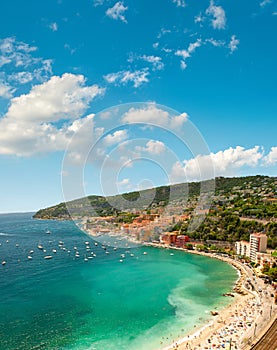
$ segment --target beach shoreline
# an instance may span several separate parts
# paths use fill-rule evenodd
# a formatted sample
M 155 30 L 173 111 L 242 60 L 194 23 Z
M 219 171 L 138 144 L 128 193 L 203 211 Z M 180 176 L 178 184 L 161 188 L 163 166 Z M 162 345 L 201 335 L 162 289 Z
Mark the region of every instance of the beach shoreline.
M 274 303 L 274 298 L 267 297 L 273 292 L 273 288 L 269 285 L 266 286 L 266 294 L 257 292 L 260 290 L 265 291 L 265 287 L 263 281 L 255 275 L 253 277 L 253 270 L 239 261 L 233 259 L 222 254 L 202 252 L 198 251 L 175 247 L 159 243 L 147 242 L 140 242 L 120 233 L 116 233 L 112 236 L 118 236 L 134 244 L 164 249 L 176 250 L 191 254 L 199 255 L 220 260 L 232 266 L 238 272 L 238 277 L 234 284 L 233 291 L 226 297 L 230 298 L 232 293 L 233 296 L 228 305 L 220 309 L 216 309 L 216 315 L 212 316 L 207 320 L 179 338 L 175 340 L 169 345 L 163 345 L 161 340 L 161 345 L 160 350 L 197 350 L 228 349 L 230 348 L 240 350 L 249 350 L 252 344 L 262 337 L 269 324 L 272 320 L 271 315 L 277 312 L 277 307 Z M 87 232 L 95 240 L 95 236 Z M 252 285 L 254 290 L 250 290 Z
M 271 286 L 267 286 L 263 293 L 256 292 L 264 287 L 263 281 L 258 278 L 253 276 L 253 270 L 247 267 L 242 263 L 231 258 L 213 253 L 202 252 L 167 246 L 157 243 L 146 243 L 143 245 L 148 246 L 183 251 L 187 253 L 199 255 L 217 259 L 226 262 L 238 271 L 238 278 L 233 287 L 234 296 L 232 302 L 221 309 L 217 309 L 217 315 L 213 316 L 203 324 L 189 332 L 169 345 L 159 349 L 164 350 L 184 350 L 221 349 L 231 348 L 241 350 L 247 350 L 251 348 L 252 343 L 260 339 L 274 318 L 270 318 L 277 310 L 274 300 L 269 299 L 269 294 Z M 251 274 L 255 284 L 254 291 L 246 288 L 248 282 L 248 288 Z

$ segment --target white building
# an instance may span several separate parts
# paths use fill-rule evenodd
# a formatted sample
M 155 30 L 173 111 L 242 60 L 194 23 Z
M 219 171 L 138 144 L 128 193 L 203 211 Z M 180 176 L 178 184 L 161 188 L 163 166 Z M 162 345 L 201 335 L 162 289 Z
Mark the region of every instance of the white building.
M 250 243 L 246 241 L 239 241 L 235 243 L 236 249 L 236 254 L 242 256 L 250 257 Z
M 265 253 L 266 252 L 267 244 L 267 238 L 266 234 L 256 233 L 250 235 L 250 260 L 252 261 L 256 261 L 256 253 L 261 252 L 261 253 Z

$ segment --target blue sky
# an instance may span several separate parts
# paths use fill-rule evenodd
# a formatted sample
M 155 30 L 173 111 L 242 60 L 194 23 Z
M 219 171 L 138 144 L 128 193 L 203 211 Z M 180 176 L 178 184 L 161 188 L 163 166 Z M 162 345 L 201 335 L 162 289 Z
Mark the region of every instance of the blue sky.
M 277 100 L 276 92 L 276 38 L 277 2 L 273 0 L 218 1 L 168 0 L 81 0 L 50 0 L 46 2 L 13 0 L 2 0 L 0 6 L 0 133 L 1 194 L 0 212 L 32 211 L 84 194 L 109 194 L 133 190 L 154 185 L 202 179 L 212 175 L 206 164 L 212 163 L 214 175 L 233 176 L 252 174 L 276 175 L 277 166 L 276 123 Z

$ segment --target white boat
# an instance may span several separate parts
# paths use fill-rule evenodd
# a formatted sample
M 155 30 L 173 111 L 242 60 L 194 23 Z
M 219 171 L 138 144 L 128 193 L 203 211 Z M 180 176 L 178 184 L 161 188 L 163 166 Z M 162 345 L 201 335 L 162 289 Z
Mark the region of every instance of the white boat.
M 85 245 L 89 245 L 90 244 L 87 240 L 85 243 L 84 241 Z
M 43 246 L 41 245 L 36 246 L 39 248 L 37 249 L 43 250 Z
M 58 251 L 56 249 L 52 249 L 52 252 L 55 253 Z
M 5 265 L 6 263 L 6 261 L 2 261 L 2 265 Z
M 147 252 L 143 252 L 144 255 L 147 255 Z
M 52 259 L 52 256 L 50 255 L 46 256 L 45 255 L 44 259 Z
M 121 259 L 118 261 L 121 263 L 124 261 Z
M 29 255 L 28 258 L 29 260 L 33 259 L 33 257 Z
M 52 231 L 48 230 L 47 229 L 46 234 L 51 234 L 51 232 Z
M 98 244 L 97 242 L 94 243 L 96 247 Z
M 31 250 L 30 249 L 29 254 L 33 254 L 34 252 L 35 251 Z
M 87 262 L 88 262 L 88 258 L 84 258 L 84 261 Z

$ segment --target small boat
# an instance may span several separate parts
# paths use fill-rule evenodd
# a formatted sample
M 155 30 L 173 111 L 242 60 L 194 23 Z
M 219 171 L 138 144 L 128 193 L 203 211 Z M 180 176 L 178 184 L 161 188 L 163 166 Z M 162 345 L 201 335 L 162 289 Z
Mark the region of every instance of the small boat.
M 123 258 L 125 258 L 125 254 L 123 254 L 119 255 Z
M 16 244 L 16 247 L 19 247 L 19 244 Z
M 84 261 L 87 262 L 88 262 L 88 258 L 84 258 Z
M 2 261 L 2 265 L 5 265 L 6 263 L 6 261 Z
M 33 254 L 34 252 L 35 251 L 31 250 L 30 249 L 29 254 Z
M 28 258 L 29 260 L 33 259 L 33 257 L 29 255 Z
M 143 255 L 147 255 L 147 252 L 143 252 Z
M 46 234 L 51 234 L 51 232 L 52 231 L 48 230 L 47 229 Z
M 85 245 L 89 245 L 90 244 L 87 240 L 85 243 L 84 241 Z
M 52 252 L 55 253 L 58 251 L 56 249 L 52 249 Z
M 36 246 L 39 248 L 37 249 L 43 250 L 43 246 L 41 245 Z
M 175 254 L 171 253 L 169 254 L 172 256 Z
M 134 257 L 134 254 L 132 253 L 129 255 L 132 257 Z
M 43 252 L 46 253 L 46 249 L 43 249 Z
M 44 259 L 52 259 L 52 256 L 50 255 L 46 256 L 45 255 Z
M 121 259 L 118 261 L 121 263 L 124 261 Z
M 9 240 L 6 240 L 6 243 L 9 243 Z
M 74 246 L 74 250 L 77 250 L 77 248 L 78 247 Z
M 94 246 L 98 246 L 98 243 L 97 242 L 93 243 L 96 245 Z

